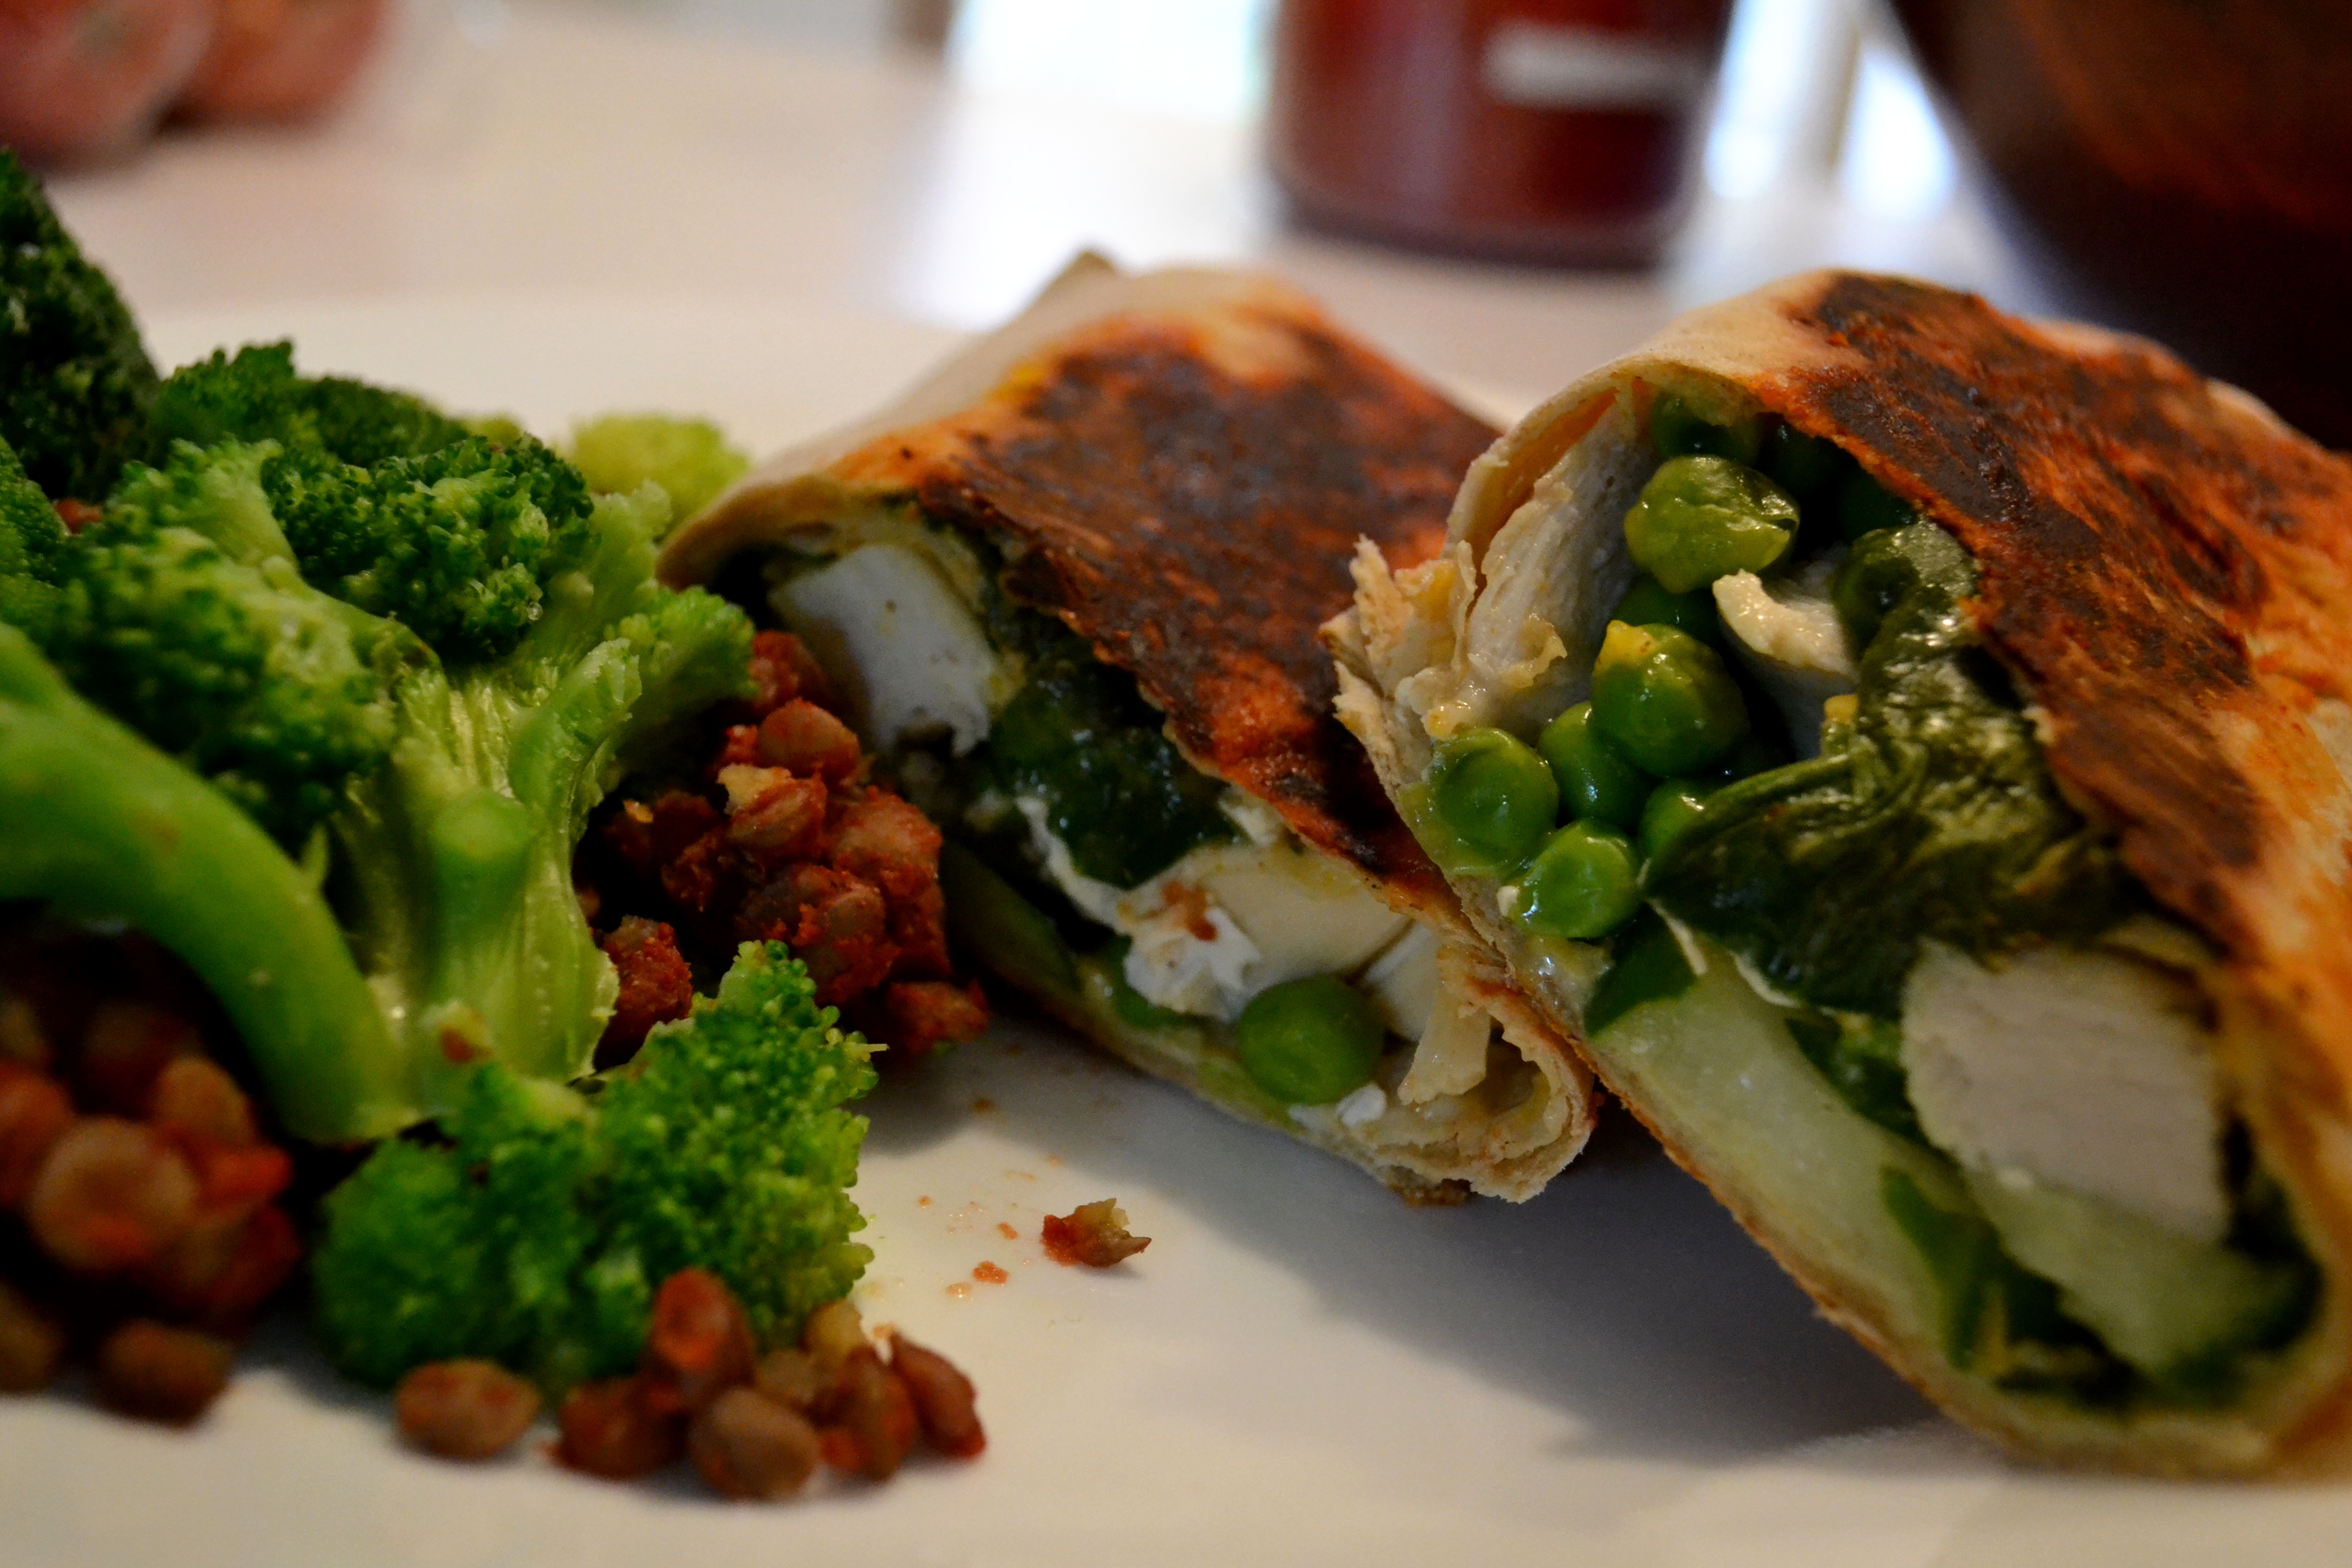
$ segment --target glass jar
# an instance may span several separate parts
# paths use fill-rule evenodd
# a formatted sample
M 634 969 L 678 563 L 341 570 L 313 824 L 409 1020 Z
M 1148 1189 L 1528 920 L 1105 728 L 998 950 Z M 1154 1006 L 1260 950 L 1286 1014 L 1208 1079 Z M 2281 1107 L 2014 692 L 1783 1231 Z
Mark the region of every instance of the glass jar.
M 1688 208 L 1731 0 L 1283 0 L 1276 26 L 1266 148 L 1274 174 L 1300 216 L 1312 223 L 1416 246 L 1524 259 L 1587 264 L 1638 264 L 1654 258 Z

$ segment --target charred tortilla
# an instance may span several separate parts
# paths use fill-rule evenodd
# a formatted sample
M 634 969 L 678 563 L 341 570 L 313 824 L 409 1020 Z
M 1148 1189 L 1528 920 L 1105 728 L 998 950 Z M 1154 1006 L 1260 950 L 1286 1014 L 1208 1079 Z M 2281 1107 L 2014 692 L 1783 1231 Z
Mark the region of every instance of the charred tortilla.
M 877 734 L 902 713 L 951 707 L 906 691 L 881 645 L 832 621 L 808 634 L 875 691 L 868 739 L 931 751 L 913 769 L 956 775 L 992 752 L 985 732 L 1053 658 L 1036 627 L 1051 623 L 1090 661 L 1129 681 L 1187 773 L 1261 806 L 1253 831 L 1317 889 L 1318 909 L 1370 895 L 1350 916 L 1372 934 L 1418 928 L 1421 973 L 1439 985 L 1451 1068 L 1412 1080 L 1410 1037 L 1392 1034 L 1374 1083 L 1381 1104 L 1286 1105 L 1239 1068 L 1233 1025 L 1254 969 L 1183 992 L 1203 1005 L 1169 1007 L 1124 988 L 1129 974 L 1180 984 L 1104 948 L 1114 929 L 1187 963 L 1182 932 L 1150 934 L 1104 917 L 1149 894 L 1188 906 L 1209 951 L 1223 940 L 1217 892 L 1256 875 L 1238 844 L 1203 845 L 1223 884 L 1155 866 L 1146 883 L 1077 874 L 1037 814 L 1027 860 L 1061 929 L 1011 915 L 965 921 L 985 961 L 1098 1043 L 1236 1111 L 1343 1154 L 1411 1196 L 1444 1202 L 1470 1190 L 1527 1197 L 1571 1158 L 1589 1130 L 1588 1078 L 1475 943 L 1438 872 L 1388 803 L 1362 752 L 1332 715 L 1336 681 L 1317 627 L 1348 602 L 1349 551 L 1368 537 L 1400 568 L 1436 550 L 1457 479 L 1495 432 L 1331 325 L 1307 300 L 1267 279 L 1202 271 L 1127 276 L 1091 259 L 1074 267 L 1023 317 L 950 362 L 892 411 L 764 465 L 669 543 L 660 571 L 669 583 L 699 582 L 766 556 L 786 620 L 835 617 L 845 576 L 812 577 L 816 563 L 875 562 L 880 548 L 921 554 L 998 640 L 984 698 L 963 700 L 949 746 L 918 732 Z M 985 785 L 936 809 L 1005 823 L 1016 788 Z M 980 858 L 961 861 L 966 911 L 1016 892 Z M 950 683 L 988 657 L 947 650 L 926 656 Z M 1073 921 L 1055 901 L 1066 891 L 1095 918 Z M 1341 968 L 1360 981 L 1373 954 L 1353 954 Z
M 1651 419 L 1661 397 L 1832 443 L 1916 517 L 1919 560 L 1958 545 L 1946 666 L 1996 729 L 2034 748 L 2042 820 L 2058 823 L 2096 899 L 2057 910 L 1969 945 L 1952 921 L 1913 947 L 1897 1008 L 1818 1005 L 1838 976 L 1719 915 L 1752 889 L 1719 880 L 1744 863 L 1755 889 L 1797 885 L 1804 872 L 1738 860 L 1743 841 L 1832 862 L 1841 841 L 1788 829 L 1875 759 L 1901 761 L 1883 704 L 1899 679 L 1875 640 L 1848 648 L 1860 671 L 1789 764 L 1727 785 L 1644 870 L 1644 891 L 1673 922 L 1616 940 L 1615 967 L 1597 988 L 1555 982 L 1556 951 L 1503 911 L 1509 874 L 1453 878 L 1474 924 L 1599 1074 L 1835 1318 L 1951 1412 L 2026 1453 L 2073 1462 L 2201 1474 L 2342 1468 L 2352 1398 L 2352 467 L 2145 342 L 2002 316 L 1975 298 L 1900 279 L 1816 273 L 1693 314 L 1533 413 L 1472 470 L 1438 562 L 1400 574 L 1364 560 L 1356 607 L 1329 629 L 1344 671 L 1342 710 L 1401 799 L 1423 782 L 1447 733 L 1482 724 L 1526 734 L 1578 697 L 1631 570 L 1621 520 L 1659 467 Z M 1936 866 L 1931 834 L 1876 888 L 1824 886 L 1781 912 L 1792 925 L 1899 894 Z M 1833 552 L 1820 576 L 1891 553 L 1893 528 Z M 1965 777 L 1940 781 L 1986 811 L 2005 805 Z M 2171 1111 L 2200 1136 L 2154 1131 Z M 1793 567 L 1774 593 L 1801 608 Z

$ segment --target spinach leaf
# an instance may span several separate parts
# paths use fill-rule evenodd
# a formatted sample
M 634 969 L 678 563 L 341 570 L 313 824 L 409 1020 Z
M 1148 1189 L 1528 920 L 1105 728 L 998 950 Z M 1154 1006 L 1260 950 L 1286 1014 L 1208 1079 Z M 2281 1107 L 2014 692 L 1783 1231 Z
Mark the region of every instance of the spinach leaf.
M 1661 908 L 1747 958 L 1770 984 L 1818 1008 L 1896 1018 L 1904 983 L 1924 941 L 1939 940 L 1981 959 L 2042 940 L 2087 940 L 2129 912 L 2132 887 L 2111 846 L 2060 797 L 2002 674 L 1978 648 L 1962 601 L 1975 590 L 1975 567 L 1958 543 L 1934 524 L 1921 523 L 1865 534 L 1841 573 L 1833 595 L 1849 627 L 1864 646 L 1853 719 L 1827 726 L 1821 756 L 1755 775 L 1710 796 L 1705 814 L 1649 868 L 1647 893 Z
M 1099 660 L 1087 641 L 1049 616 L 1013 604 L 992 581 L 983 608 L 989 634 L 999 648 L 1019 653 L 1027 667 L 1027 681 L 993 723 L 986 747 L 996 781 L 1008 795 L 1034 795 L 1045 801 L 1048 825 L 1068 847 L 1077 870 L 1121 889 L 1141 885 L 1198 846 L 1232 840 L 1236 831 L 1219 805 L 1226 785 L 1189 763 L 1164 732 L 1165 717 L 1142 696 L 1131 676 Z
M 1801 1053 L 1848 1106 L 1872 1121 L 1916 1143 L 1927 1142 L 1907 1096 L 1907 1079 L 1900 1058 L 1901 1036 L 1896 1026 L 1886 1020 L 1799 1014 L 1790 1016 L 1785 1024 Z
M 1588 1037 L 1596 1035 L 1639 1005 L 1677 996 L 1689 988 L 1696 977 L 1671 931 L 1654 910 L 1644 906 L 1612 940 L 1612 962 L 1598 984 L 1583 1016 L 1583 1029 Z

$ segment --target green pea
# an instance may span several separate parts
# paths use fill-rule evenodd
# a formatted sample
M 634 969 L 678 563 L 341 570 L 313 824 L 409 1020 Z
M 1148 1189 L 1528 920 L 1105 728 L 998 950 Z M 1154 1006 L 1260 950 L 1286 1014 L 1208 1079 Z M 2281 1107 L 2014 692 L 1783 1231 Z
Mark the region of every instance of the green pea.
M 1579 822 L 1555 832 L 1517 879 L 1518 900 L 1512 913 L 1523 925 L 1542 935 L 1589 942 L 1607 935 L 1630 919 L 1640 907 L 1640 862 L 1632 842 L 1622 833 L 1596 823 Z
M 1659 784 L 1651 793 L 1641 813 L 1638 833 L 1639 847 L 1645 860 L 1656 860 L 1676 838 L 1696 822 L 1712 790 L 1710 785 L 1689 780 L 1668 779 Z
M 1650 427 L 1653 446 L 1662 458 L 1697 455 L 1715 455 L 1749 465 L 1757 461 L 1763 441 L 1761 418 L 1752 415 L 1736 417 L 1727 422 L 1706 418 L 1678 393 L 1661 393 L 1653 401 L 1650 412 Z
M 1837 517 L 1841 534 L 1848 542 L 1858 541 L 1865 534 L 1880 529 L 1903 527 L 1920 521 L 1916 508 L 1894 496 L 1869 475 L 1857 468 L 1843 484 L 1837 497 Z
M 1664 626 L 1636 627 L 1614 621 L 1609 625 L 1594 669 L 1591 701 L 1592 723 L 1637 765 L 1660 777 L 1694 774 L 1722 761 L 1748 732 L 1749 720 L 1738 687 L 1714 649 L 1682 632 Z
M 1337 1100 L 1371 1079 L 1386 1031 L 1370 999 L 1334 975 L 1320 975 L 1286 983 L 1260 993 L 1246 1005 L 1234 1026 L 1236 1047 L 1244 1069 L 1260 1087 L 1286 1104 L 1320 1105 Z
M 1692 456 L 1670 458 L 1654 472 L 1623 521 L 1633 560 L 1672 593 L 1687 593 L 1733 572 L 1763 570 L 1785 553 L 1799 526 L 1799 510 L 1790 496 L 1757 469 L 1722 457 Z
M 1595 819 L 1629 828 L 1638 818 L 1651 783 L 1647 775 L 1591 726 L 1591 704 L 1585 701 L 1569 709 L 1549 722 L 1538 737 L 1538 751 L 1553 771 L 1567 814 L 1575 820 Z
M 1774 427 L 1765 445 L 1762 466 L 1767 474 L 1807 508 L 1818 501 L 1833 508 L 1839 488 L 1853 468 L 1851 458 L 1827 439 L 1804 434 L 1784 421 Z
M 1682 594 L 1670 593 L 1654 578 L 1645 574 L 1638 576 L 1610 618 L 1632 625 L 1668 625 L 1706 642 L 1719 642 L 1722 624 L 1711 591 L 1704 587 Z
M 1472 728 L 1448 738 L 1437 747 L 1430 778 L 1430 808 L 1437 820 L 1468 855 L 1498 866 L 1517 865 L 1530 853 L 1557 821 L 1559 800 L 1558 783 L 1543 758 L 1526 743 L 1499 729 Z

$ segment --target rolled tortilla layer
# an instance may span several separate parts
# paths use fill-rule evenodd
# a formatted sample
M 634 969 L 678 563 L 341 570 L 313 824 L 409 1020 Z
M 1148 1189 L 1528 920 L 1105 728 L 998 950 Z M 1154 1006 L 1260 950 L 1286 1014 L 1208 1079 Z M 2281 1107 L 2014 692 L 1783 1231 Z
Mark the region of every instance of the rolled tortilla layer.
M 2109 843 L 2157 917 L 2117 929 L 2074 967 L 2054 949 L 1984 967 L 1931 947 L 1910 977 L 1903 1058 L 1925 1135 L 1902 1136 L 1857 1115 L 1799 1050 L 1787 1005 L 1745 959 L 1679 931 L 1687 987 L 1583 1027 L 1594 993 L 1589 945 L 1538 939 L 1500 909 L 1501 876 L 1453 876 L 1471 922 L 1554 1026 L 1835 1320 L 1952 1414 L 2025 1453 L 2063 1461 L 2215 1475 L 2341 1468 L 2352 1445 L 2352 466 L 2297 436 L 2242 392 L 2201 379 L 2154 345 L 2072 325 L 2018 321 L 1969 296 L 1896 279 L 1823 272 L 1687 314 L 1644 348 L 1581 379 L 1528 416 L 1470 470 L 1439 556 L 1405 571 L 1361 552 L 1355 607 L 1326 629 L 1341 668 L 1340 712 L 1398 799 L 1427 779 L 1434 746 L 1465 726 L 1493 725 L 1525 736 L 1584 695 L 1605 622 L 1633 578 L 1621 521 L 1654 468 L 1647 412 L 1662 391 L 1728 419 L 1760 416 L 1833 442 L 1972 556 L 1978 586 L 1961 608 L 2016 690 L 2058 791 Z M 2095 1007 L 2101 964 L 2161 971 L 2185 1048 L 2132 1047 L 2247 1142 L 2235 1163 L 2273 1177 L 2320 1286 L 2298 1332 L 2196 1395 L 2123 1392 L 2105 1404 L 2036 1391 L 2026 1371 L 1958 1364 L 1948 1293 L 1916 1241 L 1943 1204 L 1994 1215 L 2009 1253 L 2030 1270 L 2081 1255 L 2058 1219 L 2107 1200 L 2063 1163 L 2116 1165 L 2141 1084 L 2099 1092 L 2096 1064 L 2048 1018 Z M 1973 985 L 1998 973 L 2029 990 L 2039 967 L 2065 973 L 2003 1057 L 1965 1038 L 1957 1057 L 1913 1016 L 2001 1016 Z M 2043 1110 L 2050 1126 L 1967 1124 L 1968 1094 L 2012 1069 L 2028 1090 L 2076 1077 L 2091 1089 Z M 2202 1226 L 2210 1242 L 2230 1222 L 2177 1170 L 2135 1186 L 2165 1248 Z M 2067 1296 L 2115 1349 L 2136 1347 L 2131 1300 L 2103 1316 Z M 2002 1142 L 2039 1136 L 2041 1169 L 2021 1172 Z M 1751 584 L 1717 601 L 1729 614 L 1763 604 Z
M 1215 882 L 1168 873 L 1133 890 L 1077 876 L 1037 817 L 1041 868 L 1095 921 L 1156 919 L 1126 957 L 1076 947 L 976 856 L 949 855 L 950 924 L 995 972 L 1099 1046 L 1224 1108 L 1349 1159 L 1416 1201 L 1531 1196 L 1580 1150 L 1591 1128 L 1590 1075 L 1465 926 L 1446 885 L 1383 796 L 1360 750 L 1331 714 L 1335 680 L 1317 627 L 1349 602 L 1348 551 L 1363 535 L 1403 566 L 1434 550 L 1457 479 L 1495 432 L 1331 324 L 1298 293 L 1265 278 L 1198 269 L 1129 276 L 1086 257 L 1012 323 L 959 353 L 888 410 L 765 463 L 667 543 L 659 572 L 673 585 L 744 575 L 743 557 L 846 560 L 889 540 L 930 561 L 925 606 L 887 600 L 908 626 L 898 641 L 821 620 L 814 590 L 792 602 L 866 707 L 866 742 L 885 752 L 905 732 L 947 731 L 959 756 L 979 742 L 1021 683 L 1013 665 L 919 643 L 949 619 L 982 619 L 990 595 L 1075 631 L 1101 662 L 1130 677 L 1187 764 L 1238 791 L 1228 809 L 1248 828 Z M 1391 984 L 1391 1038 L 1372 1084 L 1336 1104 L 1286 1105 L 1240 1068 L 1233 1014 L 1297 932 L 1274 928 L 1327 916 L 1382 943 L 1375 955 L 1333 937 L 1300 965 L 1337 965 L 1368 986 L 1410 969 L 1420 985 Z M 1145 1005 L 1121 984 L 1150 960 L 1185 1016 Z M 1277 860 L 1284 906 L 1218 906 Z M 881 668 L 895 658 L 922 664 L 919 680 Z

